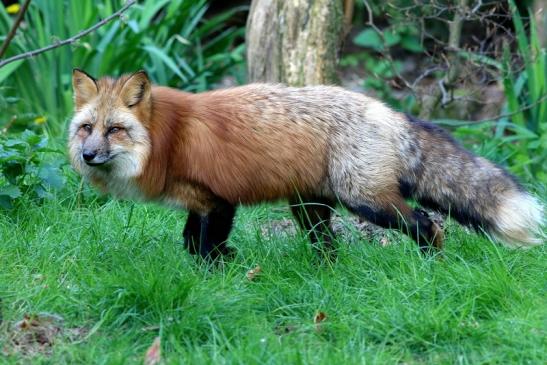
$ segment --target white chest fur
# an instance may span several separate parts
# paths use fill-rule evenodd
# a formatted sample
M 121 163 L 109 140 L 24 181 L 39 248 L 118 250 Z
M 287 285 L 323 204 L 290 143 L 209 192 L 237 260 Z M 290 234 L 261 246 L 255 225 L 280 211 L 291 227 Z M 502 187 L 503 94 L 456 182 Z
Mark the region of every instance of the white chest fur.
M 137 200 L 141 201 L 145 199 L 144 195 L 136 183 L 133 178 L 128 178 L 112 177 L 106 181 L 106 188 L 108 192 L 117 198 L 128 199 L 133 200 Z

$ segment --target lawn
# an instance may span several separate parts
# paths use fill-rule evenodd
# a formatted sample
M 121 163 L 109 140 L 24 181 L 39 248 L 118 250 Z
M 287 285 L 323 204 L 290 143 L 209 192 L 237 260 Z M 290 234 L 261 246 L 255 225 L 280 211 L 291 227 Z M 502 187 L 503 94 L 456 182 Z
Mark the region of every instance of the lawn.
M 0 69 L 0 364 L 159 364 L 152 355 L 159 338 L 162 364 L 542 364 L 547 364 L 547 245 L 527 250 L 509 250 L 448 220 L 445 227 L 446 247 L 443 255 L 424 257 L 410 239 L 395 232 L 368 234 L 343 210 L 338 217 L 337 261 L 321 260 L 302 233 L 295 229 L 288 208 L 280 203 L 240 208 L 230 244 L 238 250 L 235 258 L 214 266 L 186 253 L 181 242 L 186 213 L 154 205 L 119 201 L 96 195 L 66 164 L 66 134 L 72 112 L 72 66 L 84 69 L 97 77 L 118 76 L 144 68 L 155 83 L 195 92 L 254 81 L 246 76 L 246 33 L 247 15 L 252 1 L 139 0 L 129 10 L 70 46 L 58 46 L 112 15 L 127 2 L 120 0 L 83 1 L 33 0 L 28 8 L 0 5 L 0 38 L 7 47 L 2 60 L 51 45 L 56 49 Z M 439 102 L 428 118 L 450 129 L 469 149 L 509 169 L 547 205 L 547 85 L 547 55 L 539 12 L 525 7 L 541 1 L 464 2 L 446 7 L 440 2 L 401 1 L 398 7 L 389 2 L 343 1 L 354 5 L 353 28 L 339 43 L 347 46 L 339 51 L 341 84 L 378 97 L 399 111 L 420 115 L 429 99 Z M 300 9 L 294 19 L 317 19 L 302 10 L 318 1 L 287 1 Z M 275 57 L 265 45 L 265 56 L 256 59 L 275 66 Z M 268 81 L 282 82 L 296 66 L 289 63 L 279 68 L 288 74 Z M 307 24 L 299 32 L 309 37 Z M 280 35 L 294 32 L 279 28 Z M 273 22 L 290 26 L 293 21 Z M 6 35 L 13 31 L 11 45 Z
M 0 362 L 113 364 L 141 363 L 153 340 L 160 336 L 163 363 L 320 364 L 348 363 L 385 364 L 505 364 L 512 363 L 543 364 L 547 362 L 546 245 L 526 251 L 506 249 L 448 222 L 445 258 L 424 258 L 408 238 L 390 232 L 386 247 L 348 225 L 338 239 L 338 259 L 334 264 L 319 260 L 301 233 L 283 227 L 290 215 L 282 205 L 240 208 L 231 244 L 240 252 L 233 260 L 213 268 L 186 253 L 180 242 L 185 213 L 150 205 L 101 199 L 81 202 L 81 195 L 62 193 L 40 206 L 30 202 L 7 214 L 0 214 L 0 295 L 1 301 Z M 24 336 L 21 321 L 45 327 L 47 339 Z M 251 280 L 247 279 L 247 272 L 260 264 L 261 272 Z M 313 317 L 327 315 L 322 322 Z

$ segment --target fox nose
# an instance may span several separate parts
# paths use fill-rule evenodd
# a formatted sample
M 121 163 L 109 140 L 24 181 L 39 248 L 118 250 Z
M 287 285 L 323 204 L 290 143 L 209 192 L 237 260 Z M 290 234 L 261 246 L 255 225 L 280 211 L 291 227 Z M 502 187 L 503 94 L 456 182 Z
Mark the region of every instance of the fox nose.
M 82 156 L 84 160 L 89 162 L 90 161 L 94 159 L 97 154 L 97 152 L 95 151 L 91 151 L 87 150 L 89 151 L 83 151 Z

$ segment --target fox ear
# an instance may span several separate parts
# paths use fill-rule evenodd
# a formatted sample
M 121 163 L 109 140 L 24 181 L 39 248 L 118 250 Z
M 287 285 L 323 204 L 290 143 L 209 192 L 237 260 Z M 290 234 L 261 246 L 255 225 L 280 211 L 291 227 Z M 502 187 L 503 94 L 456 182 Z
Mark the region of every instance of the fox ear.
M 98 92 L 98 88 L 95 79 L 91 76 L 85 72 L 77 68 L 74 68 L 73 71 L 72 81 L 74 94 L 74 100 L 76 109 L 78 109 L 86 103 L 93 98 L 97 96 Z
M 123 86 L 121 91 L 120 96 L 125 105 L 129 107 L 132 107 L 142 102 L 150 99 L 151 91 L 151 85 L 148 77 L 145 71 L 141 70 L 131 75 L 126 81 Z

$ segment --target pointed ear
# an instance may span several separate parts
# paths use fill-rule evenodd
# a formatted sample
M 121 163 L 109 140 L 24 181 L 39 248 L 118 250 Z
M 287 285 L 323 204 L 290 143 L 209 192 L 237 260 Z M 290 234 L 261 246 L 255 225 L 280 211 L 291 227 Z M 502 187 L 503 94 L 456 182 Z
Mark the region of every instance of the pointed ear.
M 73 85 L 75 108 L 77 109 L 81 108 L 83 105 L 93 98 L 97 96 L 98 92 L 98 88 L 95 79 L 85 72 L 79 69 L 75 68 L 73 71 L 72 83 Z
M 147 75 L 145 71 L 141 70 L 133 74 L 128 78 L 124 84 L 120 93 L 120 96 L 125 105 L 129 107 L 132 107 L 144 101 L 149 101 L 151 94 L 151 84 Z

